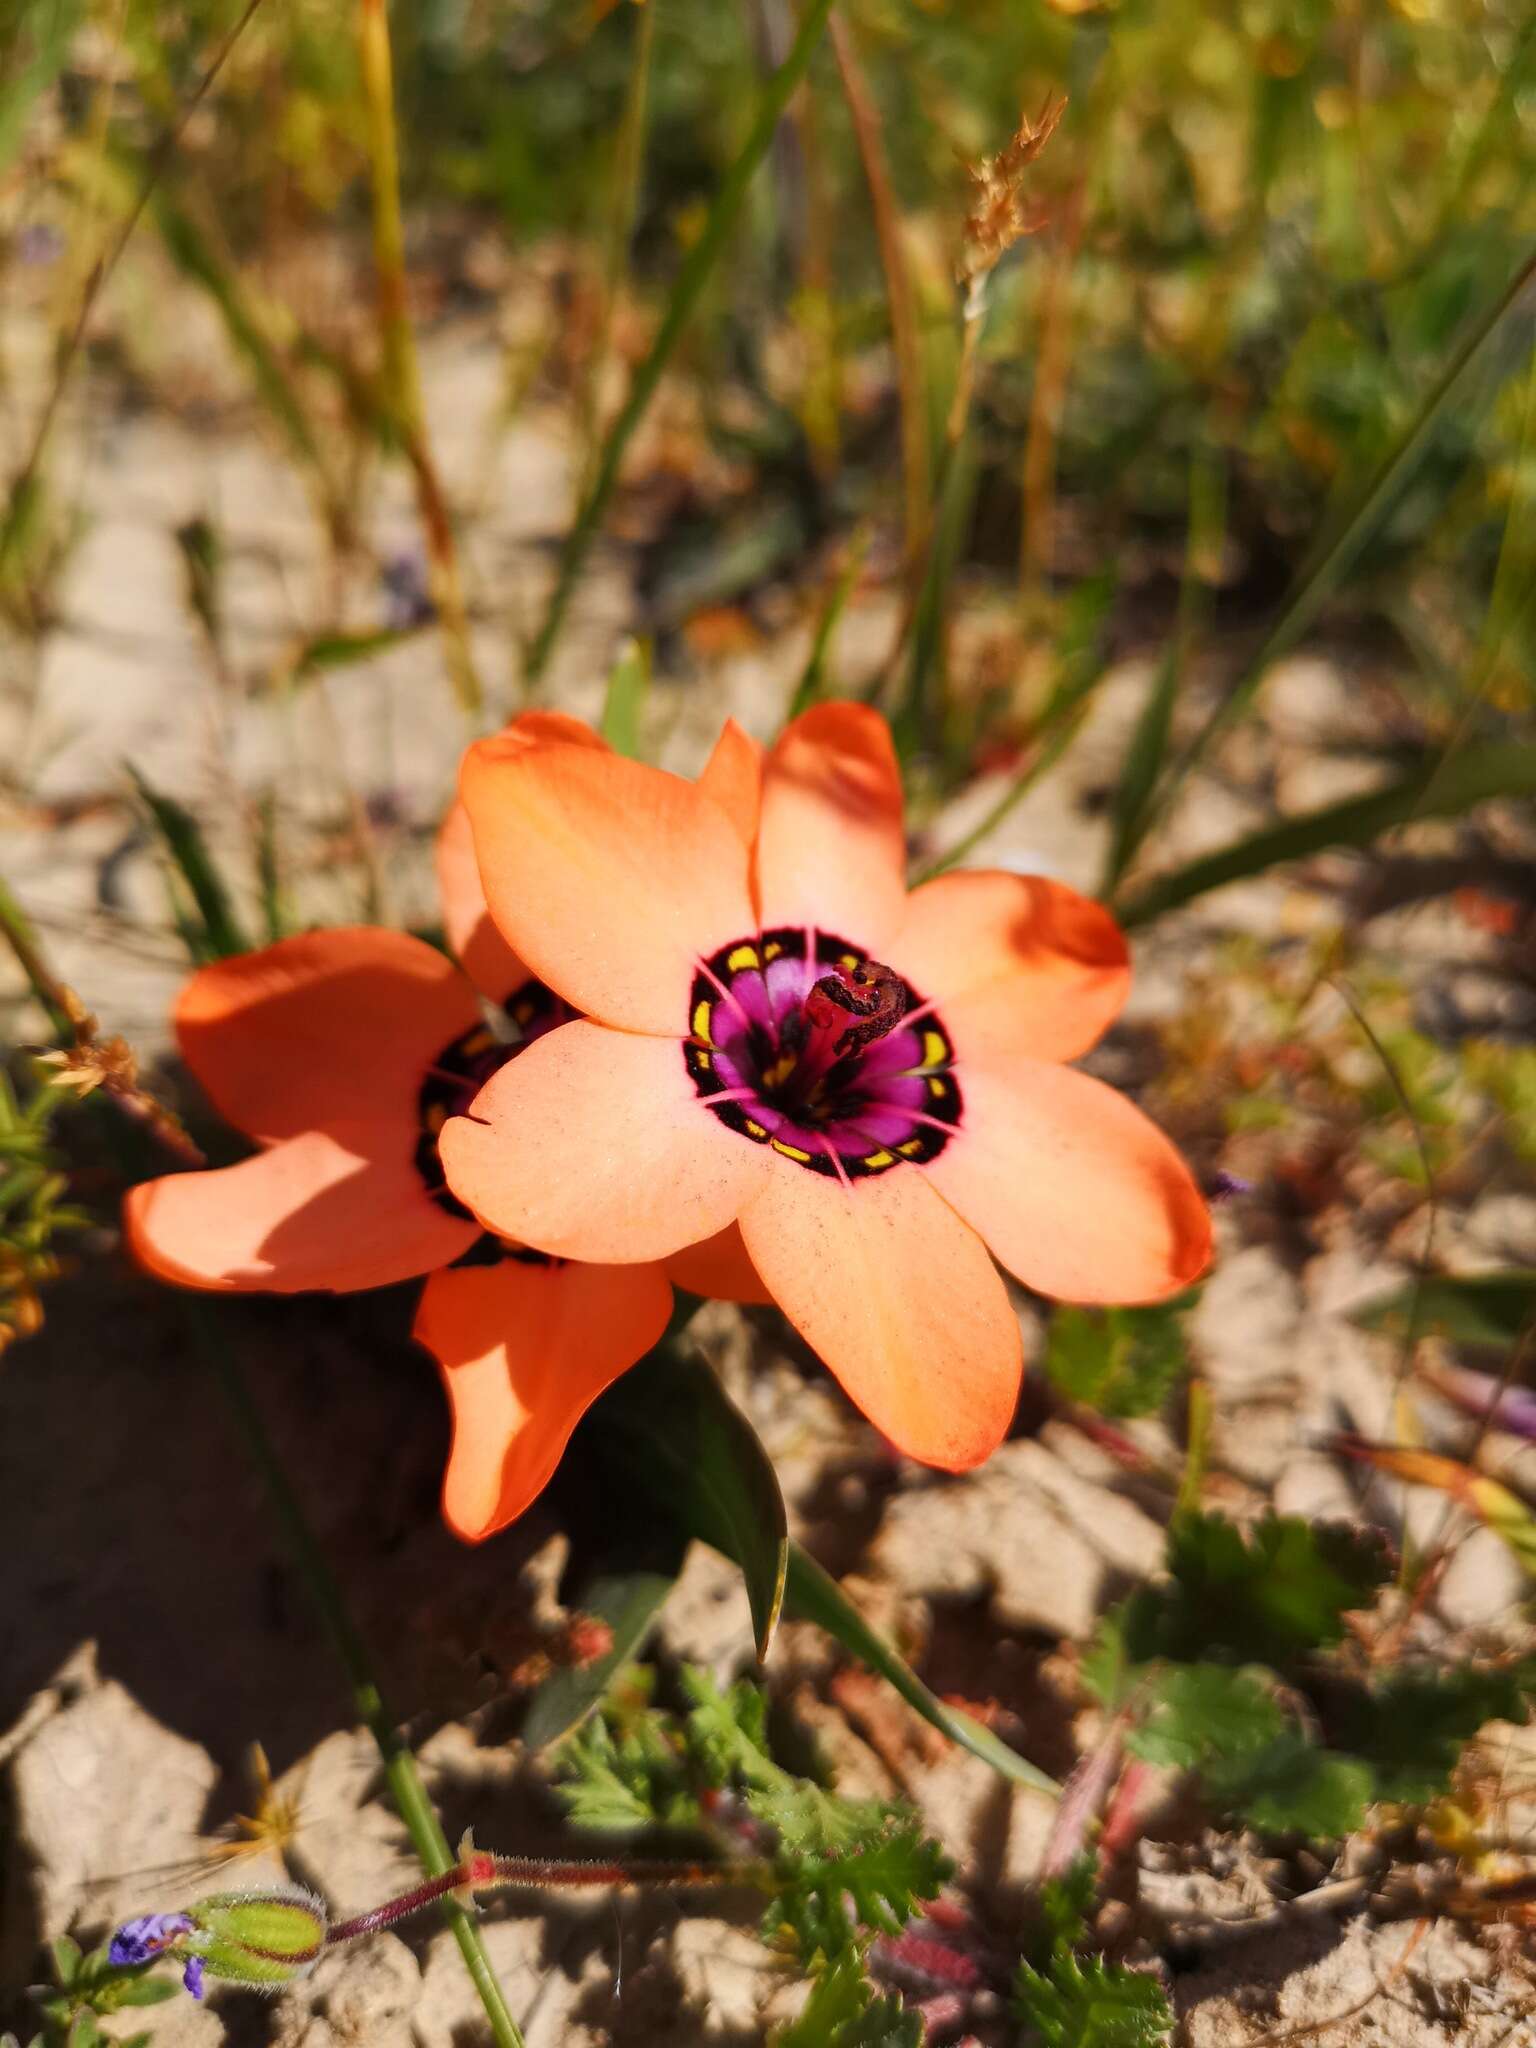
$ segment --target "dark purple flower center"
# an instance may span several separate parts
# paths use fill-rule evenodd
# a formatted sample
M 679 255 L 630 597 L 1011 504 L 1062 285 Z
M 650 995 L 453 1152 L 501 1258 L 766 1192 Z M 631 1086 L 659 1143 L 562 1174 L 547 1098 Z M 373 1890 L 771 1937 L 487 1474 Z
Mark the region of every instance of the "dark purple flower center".
M 817 1173 L 850 1178 L 868 1177 L 937 1156 L 961 1120 L 962 1100 L 953 1070 L 954 1045 L 933 1008 L 900 976 L 837 935 L 793 926 L 734 942 L 701 964 L 692 986 L 684 1059 L 699 1095 L 728 1127 Z
M 468 1220 L 472 1214 L 448 1189 L 440 1160 L 439 1135 L 450 1117 L 465 1113 L 491 1076 L 535 1040 L 578 1014 L 543 983 L 532 979 L 517 990 L 501 1012 L 508 1024 L 508 1035 L 500 1036 L 486 1025 L 475 1026 L 440 1050 L 425 1073 L 418 1096 L 419 1135 L 415 1155 L 416 1167 L 434 1200 L 450 1214 Z M 513 1247 L 487 1233 L 455 1263 L 492 1263 L 503 1256 L 540 1264 L 558 1263 L 540 1252 Z

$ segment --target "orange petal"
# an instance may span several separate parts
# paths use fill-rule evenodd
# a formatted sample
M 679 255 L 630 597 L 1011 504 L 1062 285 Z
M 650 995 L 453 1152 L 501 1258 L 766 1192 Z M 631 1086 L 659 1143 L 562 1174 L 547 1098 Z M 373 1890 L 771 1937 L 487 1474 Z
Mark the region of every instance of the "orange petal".
M 567 1258 L 625 1263 L 665 1257 L 725 1229 L 767 1172 L 769 1154 L 722 1124 L 694 1093 L 678 1043 L 575 1020 L 537 1039 L 489 1080 L 466 1116 L 449 1119 L 438 1141 L 446 1175 L 455 1194 L 500 1235 Z
M 757 878 L 763 928 L 813 924 L 876 956 L 900 921 L 905 898 L 902 782 L 886 720 L 866 706 L 831 702 L 814 707 L 787 726 L 766 759 L 757 858 Z
M 748 895 L 746 850 L 723 811 L 694 785 L 650 766 L 587 748 L 534 745 L 511 750 L 495 740 L 471 747 L 463 765 L 460 789 L 472 823 L 481 873 L 495 923 L 536 975 L 583 1012 L 629 1029 L 680 1036 L 688 1030 L 687 1000 L 696 960 L 757 927 Z
M 900 1450 L 925 1463 L 959 1471 L 979 1465 L 1004 1438 L 1016 1405 L 1022 1369 L 1022 1335 L 1003 1282 L 977 1235 L 934 1193 L 916 1168 L 900 1168 L 850 1187 L 784 1162 L 741 1218 L 747 1250 L 784 1313 L 835 1374 L 853 1401 Z
M 222 1116 L 257 1139 L 281 1139 L 337 1122 L 398 1123 L 414 1132 L 422 1075 L 437 1051 L 479 1022 L 479 1007 L 471 983 L 438 950 L 402 933 L 373 927 L 348 927 L 305 934 L 202 968 L 184 985 L 174 1019 L 182 1056 Z
M 288 1293 L 311 1290 L 345 1292 L 386 1285 L 431 1271 L 460 1255 L 480 1234 L 472 1220 L 453 1216 L 430 1197 L 397 1130 L 355 1125 L 302 1133 L 231 1167 L 173 1175 L 136 1186 L 127 1195 L 123 1211 L 127 1243 L 140 1264 L 163 1279 L 199 1289 Z
M 432 1274 L 423 1293 L 413 1332 L 439 1363 L 453 1415 L 452 1447 L 443 1485 L 443 1513 L 450 1528 L 465 1541 L 481 1541 L 522 1514 L 550 1480 L 577 1422 L 598 1396 L 660 1339 L 670 1315 L 671 1289 L 656 1266 L 535 1265 L 509 1257 L 492 1266 L 467 1266 Z
M 667 1257 L 662 1264 L 673 1286 L 705 1298 L 755 1305 L 765 1305 L 773 1300 L 748 1256 L 738 1225 L 733 1224 L 710 1238 Z
M 764 760 L 764 749 L 732 719 L 728 719 L 710 756 L 698 778 L 697 787 L 723 808 L 746 847 L 752 848 L 757 834 L 761 807 Z
M 944 875 L 912 892 L 901 929 L 891 940 L 886 958 L 935 1007 L 954 1040 L 962 1065 L 968 1056 L 1002 1060 L 1018 1055 L 1061 1061 L 1077 1058 L 1095 1043 L 1123 1007 L 1131 976 L 1126 940 L 1107 910 L 1068 887 L 1045 878 L 994 871 L 967 871 Z
M 999 1261 L 1028 1286 L 1052 1297 L 1081 1303 L 1130 1304 L 1154 1302 L 1180 1292 L 1204 1271 L 1212 1249 L 1210 1212 L 1181 1156 L 1159 1129 L 1125 1098 L 1092 1077 L 1059 1065 L 1015 1057 L 1002 1067 L 957 1067 L 963 1104 L 961 1128 L 925 1170 L 934 1187 L 984 1239 Z
M 493 1002 L 503 1005 L 529 977 L 529 972 L 496 929 L 484 898 L 468 815 L 461 801 L 455 801 L 444 819 L 435 847 L 436 868 L 446 934 L 452 951 L 479 990 Z

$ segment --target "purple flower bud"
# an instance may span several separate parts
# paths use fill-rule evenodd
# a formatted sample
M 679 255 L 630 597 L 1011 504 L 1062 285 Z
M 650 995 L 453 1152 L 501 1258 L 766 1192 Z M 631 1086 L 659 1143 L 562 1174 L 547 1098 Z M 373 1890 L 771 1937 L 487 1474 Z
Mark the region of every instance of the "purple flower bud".
M 204 1995 L 204 1980 L 206 1965 L 202 1956 L 193 1955 L 187 1961 L 183 1975 L 183 1983 L 185 1990 L 191 1994 L 194 1999 L 201 2000 Z
M 146 1915 L 127 1921 L 114 1932 L 109 1947 L 109 1962 L 115 1966 L 132 1966 L 146 1962 L 163 1953 L 193 1931 L 194 1923 L 187 1914 L 178 1912 Z

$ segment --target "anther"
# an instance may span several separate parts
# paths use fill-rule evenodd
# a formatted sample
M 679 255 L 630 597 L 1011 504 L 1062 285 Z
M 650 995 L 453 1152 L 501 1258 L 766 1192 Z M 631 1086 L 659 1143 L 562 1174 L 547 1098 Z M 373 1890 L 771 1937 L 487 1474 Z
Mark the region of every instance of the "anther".
M 840 1057 L 853 1053 L 896 1030 L 907 1010 L 907 987 L 901 976 L 882 964 L 865 958 L 846 968 L 840 966 L 816 981 L 805 1000 L 805 1011 L 811 1023 L 819 1029 L 831 1029 L 840 1021 L 838 1012 L 853 1015 L 859 1020 L 846 1028 L 835 1043 L 834 1053 Z

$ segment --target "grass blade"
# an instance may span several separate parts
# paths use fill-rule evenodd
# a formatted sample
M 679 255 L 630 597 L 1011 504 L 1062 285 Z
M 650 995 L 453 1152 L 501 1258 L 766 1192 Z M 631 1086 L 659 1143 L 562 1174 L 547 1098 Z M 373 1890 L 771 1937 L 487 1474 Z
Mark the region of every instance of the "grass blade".
M 850 542 L 844 564 L 825 600 L 817 624 L 810 653 L 786 715 L 786 721 L 793 719 L 819 701 L 825 692 L 827 659 L 832 639 L 865 562 L 869 538 L 867 530 L 860 530 Z
M 651 402 L 667 364 L 733 232 L 753 176 L 767 150 L 784 109 L 806 71 L 830 14 L 831 0 L 810 0 L 788 57 L 766 84 L 748 137 L 716 193 L 702 231 L 684 261 L 651 348 L 635 374 L 626 402 L 607 434 L 595 478 L 564 546 L 554 593 L 527 660 L 527 678 L 537 681 L 546 667 L 584 563 L 614 491 L 627 446 Z
M 1145 924 L 1211 890 L 1264 873 L 1278 865 L 1338 847 L 1365 848 L 1383 831 L 1426 817 L 1454 817 L 1494 798 L 1536 796 L 1536 744 L 1508 745 L 1485 744 L 1427 761 L 1382 789 L 1309 812 L 1238 840 L 1153 881 L 1125 901 L 1111 906 L 1125 928 Z
M 632 638 L 625 643 L 610 674 L 601 722 L 601 733 L 614 751 L 632 759 L 641 759 L 641 725 L 651 680 L 651 650 L 648 642 Z
M 248 952 L 252 948 L 231 905 L 229 894 L 192 815 L 179 802 L 156 791 L 132 765 L 129 774 L 155 828 L 173 876 L 181 879 L 196 911 L 195 918 L 177 908 L 177 921 L 195 964 Z M 179 896 L 173 894 L 173 902 L 179 906 Z
M 832 1578 L 795 1542 L 789 1545 L 786 1605 L 795 1616 L 818 1624 L 871 1669 L 880 1674 L 929 1723 L 1013 1782 L 1056 1796 L 1060 1789 L 1057 1783 L 1010 1748 L 983 1725 L 934 1696 L 889 1643 L 870 1626 Z

